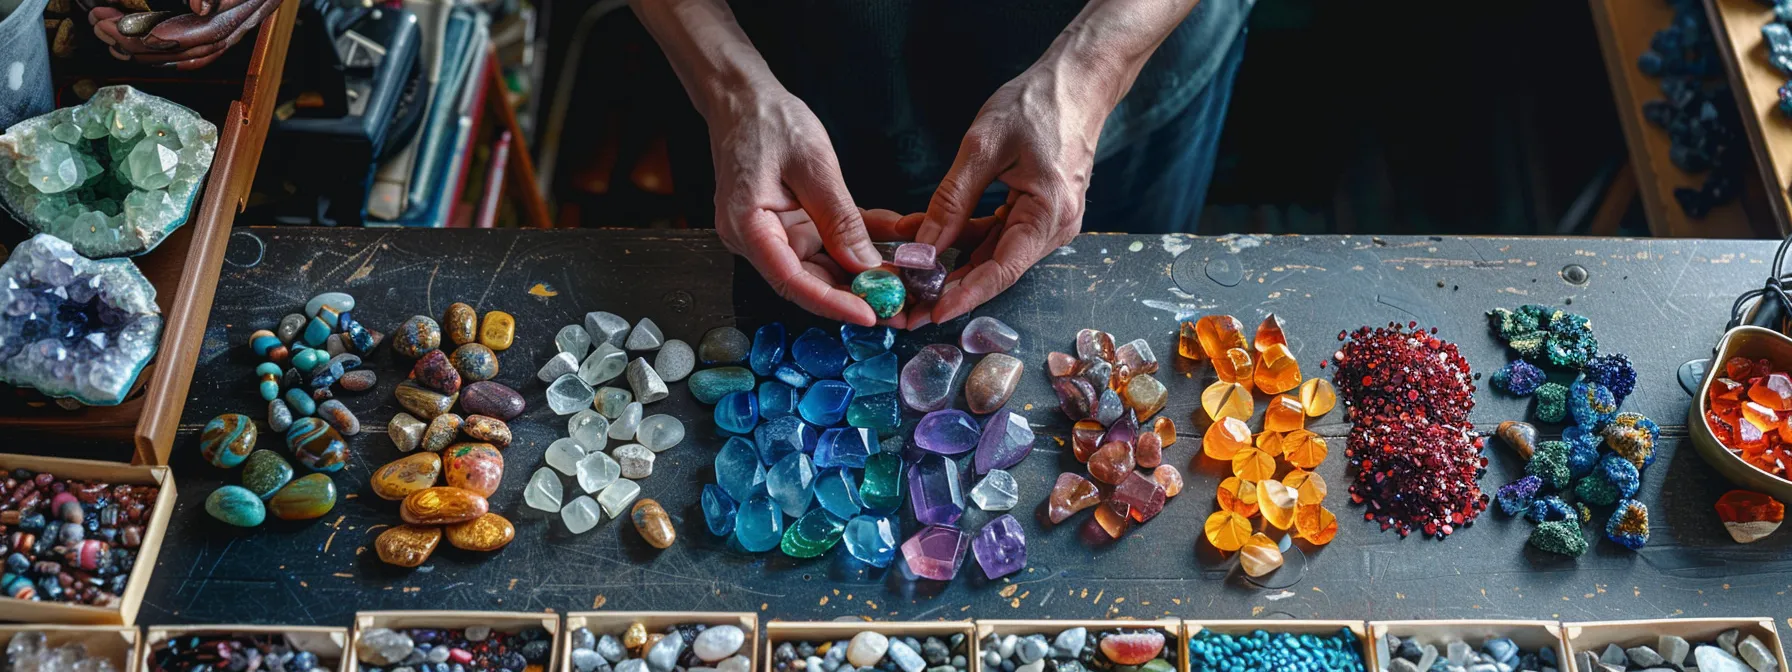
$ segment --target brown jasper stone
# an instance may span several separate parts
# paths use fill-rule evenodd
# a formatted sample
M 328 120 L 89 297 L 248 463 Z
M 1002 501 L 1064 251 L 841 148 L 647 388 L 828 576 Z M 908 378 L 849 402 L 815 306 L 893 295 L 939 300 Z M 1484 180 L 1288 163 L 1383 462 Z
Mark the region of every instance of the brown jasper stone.
M 442 458 L 434 452 L 419 452 L 391 462 L 376 470 L 370 479 L 370 485 L 377 496 L 387 500 L 401 500 L 418 491 L 434 486 L 442 474 Z
M 490 509 L 486 498 L 468 490 L 451 487 L 430 487 L 411 494 L 404 499 L 400 510 L 401 518 L 407 523 L 418 525 L 439 525 L 463 522 L 485 515 Z
M 494 417 L 500 420 L 508 421 L 520 415 L 525 409 L 525 403 L 521 394 L 503 384 L 492 381 L 481 381 L 465 386 L 462 395 L 464 399 L 462 406 L 464 412 Z
M 439 527 L 412 525 L 407 524 L 390 528 L 376 538 L 375 545 L 378 556 L 383 562 L 402 567 L 417 567 L 427 560 L 442 538 L 442 531 Z
M 394 395 L 402 407 L 414 416 L 427 421 L 450 411 L 453 407 L 458 395 L 444 395 L 424 387 L 413 381 L 408 380 L 399 382 L 394 391 Z
M 481 415 L 469 415 L 465 420 L 460 430 L 470 437 L 491 444 L 499 449 L 507 448 L 513 437 L 508 425 L 503 421 L 492 417 Z
M 502 456 L 496 448 L 486 443 L 460 443 L 449 446 L 443 453 L 447 485 L 488 497 L 497 490 L 501 483 L 504 465 Z
M 452 413 L 445 413 L 430 420 L 424 434 L 420 447 L 424 450 L 431 452 L 439 452 L 453 444 L 464 422 L 460 415 Z
M 495 551 L 501 549 L 515 538 L 515 526 L 507 519 L 497 513 L 488 513 L 474 520 L 445 526 L 445 534 L 450 544 L 457 548 L 474 551 Z
M 1019 382 L 1025 366 L 1021 360 L 1003 353 L 990 353 L 980 360 L 967 377 L 964 390 L 969 409 L 975 414 L 988 414 L 1000 409 L 1008 402 Z
M 422 386 L 447 395 L 458 394 L 462 382 L 460 374 L 451 364 L 447 354 L 438 349 L 424 354 L 414 365 L 410 377 Z
M 477 314 L 474 308 L 466 303 L 452 303 L 445 311 L 442 326 L 446 336 L 453 344 L 460 345 L 476 341 L 477 336 Z
M 346 390 L 358 392 L 370 389 L 376 385 L 378 381 L 377 374 L 371 370 L 362 369 L 347 372 L 338 380 L 338 384 Z
M 516 325 L 514 317 L 502 311 L 493 311 L 486 312 L 479 333 L 479 342 L 494 351 L 504 351 L 512 345 L 514 338 Z
M 676 539 L 676 533 L 667 513 L 659 503 L 652 499 L 642 499 L 635 504 L 631 512 L 631 517 L 636 529 L 648 543 L 656 548 L 665 549 L 672 545 Z

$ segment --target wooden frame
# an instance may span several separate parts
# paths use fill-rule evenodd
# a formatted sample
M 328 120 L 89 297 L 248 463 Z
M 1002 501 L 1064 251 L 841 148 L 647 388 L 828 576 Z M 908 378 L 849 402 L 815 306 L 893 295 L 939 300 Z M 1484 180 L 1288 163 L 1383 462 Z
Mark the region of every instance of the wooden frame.
M 130 668 L 136 672 L 151 672 L 149 661 L 156 645 L 173 637 L 207 633 L 230 634 L 285 634 L 293 641 L 295 648 L 317 654 L 321 660 L 333 659 L 337 661 L 336 670 L 346 672 L 349 663 L 350 633 L 348 627 L 306 626 L 278 626 L 235 624 L 186 626 L 152 626 L 145 628 L 143 642 L 138 651 L 137 663 Z
M 1761 179 L 1766 183 L 1777 230 L 1782 236 L 1792 233 L 1792 203 L 1786 189 L 1792 180 L 1792 121 L 1777 112 L 1778 88 L 1792 78 L 1775 70 L 1767 61 L 1761 28 L 1775 18 L 1772 6 L 1749 0 L 1708 0 L 1704 4 L 1713 29 Z
M 1375 648 L 1365 622 L 1354 620 L 1316 620 L 1248 619 L 1244 620 L 1184 620 L 1182 638 L 1185 648 L 1196 633 L 1205 630 L 1234 636 L 1247 635 L 1257 630 L 1275 633 L 1330 635 L 1342 629 L 1349 629 L 1359 638 L 1362 649 L 1361 656 L 1366 670 L 1379 670 Z M 1181 672 L 1189 672 L 1192 666 L 1188 654 L 1181 657 Z
M 1438 645 L 1441 653 L 1443 645 L 1458 639 L 1478 649 L 1482 641 L 1496 637 L 1510 637 L 1522 650 L 1536 650 L 1544 646 L 1552 647 L 1558 655 L 1557 669 L 1565 672 L 1573 670 L 1561 622 L 1555 621 L 1508 620 L 1406 620 L 1402 621 L 1373 621 L 1368 623 L 1373 666 L 1370 670 L 1385 670 L 1378 642 L 1384 641 L 1389 634 L 1403 638 L 1417 637 L 1425 643 Z
M 914 637 L 964 635 L 966 639 L 964 654 L 967 658 L 967 672 L 980 672 L 977 631 L 975 622 L 968 621 L 902 622 L 843 621 L 812 622 L 808 621 L 795 622 L 772 621 L 765 624 L 759 668 L 762 672 L 775 672 L 772 652 L 780 641 L 819 641 L 848 639 L 862 631 L 871 630 L 890 636 L 907 636 Z
M 0 612 L 6 618 L 24 622 L 102 625 L 132 625 L 154 570 L 159 551 L 167 530 L 177 495 L 170 468 L 160 466 L 136 466 L 110 462 L 8 454 L 0 454 L 0 470 L 23 469 L 54 474 L 59 477 L 98 481 L 113 484 L 154 484 L 160 488 L 156 501 L 152 503 L 144 529 L 142 542 L 123 594 L 115 608 L 45 601 L 24 601 L 0 597 Z
M 1740 629 L 1744 635 L 1754 634 L 1775 654 L 1781 670 L 1786 670 L 1788 664 L 1773 619 L 1765 617 L 1752 618 L 1704 618 L 1587 622 L 1563 622 L 1566 649 L 1564 653 L 1571 665 L 1576 652 L 1582 649 L 1598 652 L 1609 644 L 1618 644 L 1626 648 L 1644 644 L 1654 646 L 1659 635 L 1673 635 L 1685 638 L 1694 648 L 1702 641 L 1711 641 L 1721 632 L 1731 629 Z M 1575 668 L 1559 668 L 1566 672 Z
M 18 632 L 39 631 L 46 634 L 46 646 L 55 647 L 72 642 L 83 643 L 91 655 L 102 656 L 113 662 L 117 671 L 136 670 L 136 662 L 140 660 L 141 642 L 137 628 L 133 626 L 97 625 L 20 624 L 16 625 L 0 625 L 0 646 L 7 645 Z
M 562 633 L 559 614 L 551 612 L 450 611 L 426 610 L 397 610 L 393 611 L 365 611 L 356 613 L 343 672 L 357 672 L 359 668 L 355 651 L 362 633 L 371 628 L 434 628 L 463 629 L 476 626 L 485 626 L 501 632 L 517 632 L 529 627 L 540 626 L 548 631 L 550 638 L 550 659 L 544 669 L 557 670 Z
M 634 623 L 640 622 L 651 632 L 663 630 L 668 627 L 682 624 L 733 625 L 740 627 L 746 635 L 740 654 L 748 657 L 751 669 L 758 669 L 759 648 L 758 615 L 750 612 L 677 612 L 655 611 L 589 611 L 567 613 L 563 629 L 568 635 L 579 628 L 587 628 L 595 634 L 619 634 Z M 559 646 L 559 672 L 573 672 L 571 666 L 572 645 L 570 636 L 561 636 Z
M 1019 635 L 1045 634 L 1050 637 L 1064 630 L 1081 627 L 1094 631 L 1122 628 L 1133 629 L 1160 629 L 1166 633 L 1165 649 L 1185 650 L 1186 646 L 1185 630 L 1181 621 L 1175 619 L 1135 620 L 1074 619 L 1068 620 L 1038 619 L 980 619 L 975 622 L 975 641 L 979 649 L 983 639 L 992 635 Z M 967 672 L 981 672 L 981 650 L 972 662 Z M 1188 672 L 1189 668 L 1186 654 L 1178 658 L 1178 669 L 1182 672 Z

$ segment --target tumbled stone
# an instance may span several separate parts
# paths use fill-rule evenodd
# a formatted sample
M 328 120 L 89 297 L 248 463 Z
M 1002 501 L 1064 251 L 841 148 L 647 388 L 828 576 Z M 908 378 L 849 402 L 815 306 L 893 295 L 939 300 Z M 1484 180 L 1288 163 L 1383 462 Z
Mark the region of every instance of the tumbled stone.
M 1103 445 L 1090 458 L 1088 464 L 1090 475 L 1099 481 L 1116 486 L 1126 479 L 1128 475 L 1133 474 L 1136 463 L 1133 453 L 1133 445 L 1120 441 L 1112 441 Z
M 817 508 L 802 515 L 786 529 L 780 541 L 780 549 L 787 556 L 798 558 L 810 558 L 819 556 L 839 543 L 844 531 L 845 521 L 835 516 L 824 508 Z
M 553 356 L 538 370 L 537 379 L 545 383 L 552 383 L 566 375 L 573 374 L 579 370 L 580 362 L 575 356 L 567 352 L 560 352 Z
M 360 424 L 358 418 L 343 404 L 339 401 L 334 399 L 327 399 L 318 405 L 315 414 L 344 436 L 353 436 L 360 433 Z
M 429 317 L 418 315 L 407 319 L 393 332 L 391 339 L 392 349 L 401 356 L 412 359 L 420 358 L 427 352 L 438 349 L 441 343 L 441 330 L 439 325 Z
M 867 512 L 879 515 L 888 515 L 895 512 L 903 501 L 905 465 L 901 457 L 892 453 L 875 453 L 867 457 L 859 488 L 859 500 Z
M 696 351 L 697 359 L 705 365 L 738 364 L 745 362 L 752 342 L 743 331 L 731 326 L 725 326 L 708 330 L 700 340 Z
M 1167 494 L 1162 486 L 1153 479 L 1135 471 L 1128 474 L 1116 487 L 1111 498 L 1113 502 L 1125 505 L 1130 516 L 1137 522 L 1146 522 L 1162 511 L 1166 503 Z
M 655 357 L 652 368 L 666 382 L 676 382 L 684 379 L 691 374 L 696 362 L 695 354 L 689 345 L 679 339 L 670 339 L 663 344 Z
M 767 470 L 765 485 L 768 493 L 786 514 L 794 516 L 801 515 L 808 507 L 813 497 L 813 485 L 816 474 L 809 456 L 800 452 L 793 452 L 782 457 Z
M 964 512 L 964 501 L 960 486 L 960 476 L 958 466 L 943 455 L 926 452 L 909 469 L 907 476 L 910 503 L 917 521 L 927 525 L 950 525 L 956 522 Z
M 633 402 L 633 394 L 625 389 L 613 387 L 602 387 L 597 390 L 593 406 L 597 413 L 612 422 L 620 417 Z
M 903 366 L 900 378 L 901 398 L 905 405 L 916 411 L 929 412 L 944 408 L 950 402 L 954 379 L 963 361 L 963 354 L 954 346 L 943 344 L 933 344 L 923 348 Z
M 888 517 L 869 515 L 860 515 L 848 521 L 844 529 L 842 538 L 850 554 L 860 561 L 875 567 L 886 567 L 893 558 L 897 546 L 892 523 Z M 849 660 L 855 659 L 849 649 Z M 867 631 L 860 634 L 878 634 Z M 854 642 L 858 641 L 860 637 L 855 637 Z
M 567 373 L 552 382 L 546 389 L 545 396 L 551 410 L 558 415 L 568 415 L 591 406 L 595 400 L 595 391 L 574 373 Z
M 445 309 L 441 325 L 448 341 L 456 345 L 461 345 L 477 342 L 477 311 L 471 306 L 464 303 L 457 302 L 451 304 Z
M 1100 494 L 1095 485 L 1078 474 L 1067 472 L 1059 474 L 1047 502 L 1048 517 L 1054 524 L 1061 523 L 1077 512 L 1095 505 L 1100 502 Z
M 972 542 L 972 551 L 987 578 L 994 579 L 1016 573 L 1025 567 L 1027 562 L 1026 537 L 1018 521 L 1012 515 L 1004 514 L 990 521 L 981 529 Z
M 667 397 L 669 392 L 665 382 L 654 368 L 643 358 L 638 357 L 628 363 L 626 377 L 637 402 L 644 404 L 656 402 Z
M 394 395 L 401 406 L 412 415 L 424 420 L 429 420 L 448 412 L 454 405 L 456 397 L 442 394 L 426 388 L 412 381 L 407 380 L 399 383 L 394 389 Z M 474 386 L 491 384 L 493 383 L 478 383 L 467 387 L 463 394 L 471 391 Z
M 345 372 L 338 380 L 339 385 L 347 391 L 358 392 L 366 391 L 376 387 L 378 380 L 377 374 L 371 370 L 364 369 Z
M 307 520 L 321 517 L 332 510 L 337 498 L 337 493 L 333 480 L 326 474 L 311 474 L 293 480 L 276 492 L 267 502 L 267 508 L 274 516 L 283 520 Z
M 778 364 L 784 361 L 786 350 L 786 331 L 781 323 L 773 322 L 756 329 L 749 354 L 749 362 L 752 373 L 762 376 L 770 376 Z
M 784 532 L 784 516 L 778 504 L 770 496 L 764 488 L 757 488 L 749 498 L 741 502 L 737 510 L 734 529 L 734 539 L 748 552 L 763 552 L 780 545 Z
M 577 443 L 589 453 L 603 450 L 607 443 L 607 433 L 610 421 L 594 410 L 584 409 L 572 415 L 568 422 L 568 437 Z
M 407 523 L 419 525 L 439 525 L 463 522 L 477 518 L 488 512 L 488 503 L 484 497 L 469 491 L 452 487 L 430 487 L 413 493 L 404 499 L 400 508 L 400 516 Z
M 571 324 L 562 327 L 556 334 L 554 341 L 557 352 L 569 353 L 576 359 L 582 359 L 589 351 L 592 344 L 590 335 L 586 332 L 583 326 L 576 324 Z
M 676 538 L 676 532 L 667 513 L 658 502 L 652 499 L 641 499 L 631 509 L 631 519 L 637 532 L 653 547 L 663 549 L 670 547 Z
M 452 546 L 465 550 L 484 552 L 497 551 L 515 539 L 515 527 L 508 519 L 496 513 L 489 513 L 470 521 L 444 526 L 444 535 Z
M 732 534 L 738 509 L 737 503 L 717 483 L 704 484 L 700 497 L 700 507 L 704 515 L 706 525 L 712 534 L 719 537 L 726 537 Z
M 612 518 L 616 518 L 633 503 L 640 493 L 640 486 L 635 482 L 626 478 L 620 478 L 602 491 L 596 500 L 601 506 L 604 512 Z
M 347 446 L 340 434 L 321 419 L 313 418 L 300 418 L 293 423 L 286 435 L 286 442 L 291 453 L 302 465 L 317 471 L 336 471 L 345 467 L 347 456 Z
M 611 421 L 608 433 L 609 438 L 625 441 L 633 440 L 637 433 L 640 423 L 643 418 L 643 409 L 641 404 L 637 402 L 629 402 L 618 416 Z
M 684 439 L 686 430 L 682 422 L 672 415 L 659 414 L 643 418 L 637 427 L 634 440 L 656 453 L 665 451 L 677 445 Z
M 495 418 L 479 415 L 472 415 L 465 418 L 460 428 L 467 436 L 476 440 L 490 444 L 499 449 L 507 447 L 512 440 L 512 433 L 507 424 Z
M 837 424 L 844 420 L 849 405 L 854 396 L 854 391 L 848 384 L 835 380 L 824 380 L 816 383 L 804 392 L 798 406 L 799 413 L 803 419 L 817 426 L 828 426 Z
M 513 344 L 516 327 L 515 318 L 509 314 L 502 311 L 492 310 L 485 313 L 481 321 L 478 342 L 496 352 L 501 352 L 507 349 Z
M 544 463 L 563 474 L 571 476 L 576 474 L 577 465 L 587 454 L 584 448 L 570 438 L 562 438 L 554 440 L 544 452 Z
M 883 269 L 873 269 L 862 272 L 851 283 L 851 292 L 866 301 L 878 318 L 891 318 L 902 310 L 906 297 L 906 290 L 902 282 L 895 274 Z
M 652 351 L 660 349 L 666 340 L 663 333 L 657 324 L 650 318 L 642 318 L 629 332 L 623 344 L 624 349 L 631 351 Z
M 945 409 L 929 413 L 920 420 L 914 431 L 914 444 L 923 450 L 944 455 L 958 455 L 977 447 L 982 431 L 974 417 L 964 412 L 953 409 Z
M 612 456 L 620 466 L 620 474 L 622 478 L 639 480 L 652 476 L 655 454 L 643 445 L 630 443 L 617 447 L 612 452 Z
M 432 419 L 425 430 L 419 448 L 429 452 L 441 452 L 455 441 L 464 422 L 461 416 L 451 413 L 446 413 Z
M 892 262 L 894 266 L 907 269 L 930 269 L 936 261 L 937 255 L 937 248 L 932 244 L 913 242 L 897 245 L 892 257 Z M 869 666 L 876 661 L 872 663 L 858 664 L 859 667 Z
M 392 527 L 381 533 L 375 540 L 375 550 L 381 561 L 400 567 L 416 567 L 422 565 L 430 556 L 442 538 L 442 532 L 440 527 L 407 524 Z
M 858 485 L 851 470 L 843 468 L 822 468 L 813 485 L 816 501 L 821 507 L 842 520 L 848 520 L 860 513 L 863 507 L 858 494 Z
M 759 458 L 759 453 L 752 443 L 741 437 L 732 437 L 727 440 L 715 456 L 713 463 L 717 483 L 736 502 L 744 501 L 751 496 L 753 489 L 765 481 L 765 469 Z
M 606 453 L 593 451 L 587 454 L 574 465 L 574 476 L 581 490 L 588 494 L 595 494 L 601 492 L 623 475 L 620 464 Z
M 294 469 L 277 452 L 266 449 L 253 451 L 243 463 L 242 482 L 244 487 L 265 500 L 292 479 Z
M 901 278 L 909 294 L 913 295 L 918 301 L 937 301 L 941 296 L 948 272 L 944 265 L 936 260 L 932 267 L 927 269 L 902 269 L 900 273 Z
M 884 352 L 854 363 L 845 368 L 842 375 L 845 383 L 851 386 L 856 394 L 862 395 L 879 394 L 894 392 L 898 390 L 898 358 L 893 352 Z
M 0 323 L 0 380 L 21 387 L 31 387 L 50 397 L 71 398 L 89 405 L 116 405 L 123 401 L 159 344 L 162 322 L 153 287 L 129 260 L 90 261 L 76 254 L 65 241 L 39 234 L 16 246 L 0 270 L 4 282 L 7 311 Z M 274 347 L 285 349 L 271 333 L 263 331 Z M 0 190 L 15 186 L 0 178 Z
M 1018 345 L 1019 335 L 1014 329 L 996 318 L 987 316 L 980 316 L 973 319 L 964 327 L 960 337 L 960 346 L 964 352 L 972 354 L 999 353 L 1006 353 L 1012 350 Z
M 470 442 L 454 444 L 443 451 L 442 456 L 446 485 L 469 491 L 488 498 L 497 491 L 502 481 L 504 462 L 502 455 L 495 446 L 485 443 Z
M 1082 378 L 1072 377 L 1060 377 L 1052 380 L 1053 389 L 1059 400 L 1059 408 L 1071 421 L 1075 422 L 1091 418 L 1099 407 L 1099 394 L 1090 382 Z
M 579 366 L 577 371 L 580 378 L 590 385 L 596 385 L 610 381 L 623 373 L 627 367 L 628 359 L 626 352 L 617 346 L 606 342 L 598 345 L 584 360 Z
M 796 452 L 801 452 L 818 442 L 819 436 L 814 427 L 793 416 L 787 416 L 762 423 L 754 432 L 754 443 L 758 450 L 761 462 L 767 464 L 775 464 L 786 455 Z
M 846 421 L 849 426 L 869 429 L 884 435 L 893 435 L 901 423 L 901 404 L 897 393 L 856 395 L 847 410 Z
M 401 500 L 418 491 L 436 485 L 442 471 L 442 458 L 432 451 L 412 454 L 386 464 L 375 471 L 370 479 L 371 490 L 381 498 L 394 501 Z
M 224 485 L 215 490 L 206 498 L 204 506 L 206 512 L 214 518 L 228 524 L 240 527 L 253 527 L 262 523 L 266 516 L 266 507 L 261 498 L 246 488 L 233 485 Z
M 720 367 L 695 372 L 689 378 L 687 386 L 692 394 L 700 403 L 713 404 L 726 394 L 753 390 L 756 382 L 753 371 L 740 367 Z
M 583 326 L 594 345 L 609 344 L 619 348 L 623 346 L 630 331 L 630 325 L 627 320 L 616 314 L 602 311 L 595 311 L 586 314 L 583 320 Z
M 202 457 L 214 466 L 228 469 L 242 463 L 255 448 L 258 432 L 253 421 L 248 416 L 232 413 L 217 416 L 209 421 L 202 430 L 200 438 L 200 449 Z
M 949 581 L 955 577 L 971 544 L 971 535 L 955 527 L 930 524 L 920 530 L 903 543 L 901 549 L 910 570 L 918 577 L 941 581 Z
M 1167 389 L 1152 376 L 1147 374 L 1134 375 L 1127 381 L 1124 396 L 1124 402 L 1141 420 L 1150 418 L 1163 408 L 1168 399 Z
M 979 474 L 1011 467 L 1025 459 L 1031 452 L 1035 435 L 1025 417 L 1008 410 L 1001 410 L 985 422 L 976 446 L 975 467 Z
M 774 370 L 771 377 L 796 389 L 804 389 L 814 382 L 814 378 L 805 372 L 793 362 L 780 363 Z
M 751 392 L 735 392 L 727 395 L 718 401 L 713 410 L 713 417 L 718 429 L 731 434 L 744 434 L 751 433 L 760 420 L 758 396 Z
M 550 468 L 544 467 L 537 469 L 532 475 L 524 490 L 524 503 L 530 508 L 538 512 L 549 513 L 557 512 L 562 506 L 563 488 L 560 480 Z
M 295 416 L 304 417 L 314 415 L 316 408 L 316 403 L 311 396 L 302 389 L 296 387 L 288 390 L 282 398 Z
M 985 511 L 1008 511 L 1018 503 L 1018 484 L 1008 472 L 1000 469 L 996 469 L 988 472 L 978 484 L 971 491 L 970 498 L 977 507 Z
M 851 324 L 842 324 L 840 331 L 840 337 L 851 359 L 857 363 L 891 351 L 896 339 L 895 329 L 885 326 L 864 327 Z
M 861 428 L 830 428 L 822 432 L 814 452 L 814 463 L 817 468 L 843 467 L 856 468 L 863 468 L 866 460 L 877 448 L 875 435 L 870 430 Z
M 1017 387 L 1025 365 L 1018 359 L 1003 353 L 995 352 L 987 355 L 974 366 L 965 383 L 965 394 L 968 407 L 973 413 L 982 414 L 992 413 L 1006 404 Z
M 427 428 L 426 423 L 406 413 L 401 412 L 395 415 L 387 425 L 389 437 L 400 452 L 410 452 L 420 447 Z
M 790 350 L 791 360 L 808 375 L 820 379 L 833 379 L 841 376 L 850 359 L 845 346 L 837 335 L 832 335 L 818 328 L 811 328 L 792 342 Z
M 508 422 L 522 413 L 525 409 L 524 398 L 514 390 L 494 381 L 480 381 L 465 386 L 460 395 L 461 407 L 466 413 L 484 415 Z
M 305 315 L 294 313 L 283 316 L 274 332 L 280 341 L 289 346 L 295 341 L 307 323 Z

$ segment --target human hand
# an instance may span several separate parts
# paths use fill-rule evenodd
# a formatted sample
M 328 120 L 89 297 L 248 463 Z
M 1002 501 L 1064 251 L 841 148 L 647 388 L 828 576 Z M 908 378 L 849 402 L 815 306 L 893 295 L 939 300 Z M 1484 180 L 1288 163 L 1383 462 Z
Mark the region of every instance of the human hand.
M 82 3 L 96 36 L 107 44 L 113 58 L 181 70 L 194 70 L 210 64 L 255 29 L 281 5 L 282 0 L 188 0 L 194 13 L 176 16 L 158 23 L 145 34 L 128 36 L 118 23 L 130 14 L 113 5 L 85 0 Z

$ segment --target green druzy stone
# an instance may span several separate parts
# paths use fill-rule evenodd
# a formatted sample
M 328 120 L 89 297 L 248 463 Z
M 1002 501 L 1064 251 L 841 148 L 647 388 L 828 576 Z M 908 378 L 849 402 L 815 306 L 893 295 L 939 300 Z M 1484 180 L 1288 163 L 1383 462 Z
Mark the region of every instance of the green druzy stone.
M 703 404 L 714 404 L 728 394 L 735 392 L 746 392 L 754 389 L 756 379 L 752 371 L 744 367 L 731 366 L 707 369 L 693 373 L 688 379 L 687 384 L 691 393 Z
M 902 502 L 903 461 L 898 454 L 880 452 L 872 454 L 867 458 L 859 490 L 860 497 L 867 511 L 879 515 L 887 515 L 897 510 Z
M 906 293 L 903 284 L 895 274 L 881 269 L 872 269 L 859 274 L 854 280 L 851 286 L 852 292 L 866 301 L 879 318 L 889 318 L 899 313 L 904 305 Z
M 780 544 L 781 551 L 789 556 L 799 558 L 810 558 L 820 556 L 841 541 L 846 523 L 824 509 L 816 508 L 809 511 L 786 529 Z
M 252 452 L 243 464 L 242 479 L 243 486 L 263 499 L 270 497 L 288 483 L 294 475 L 293 467 L 277 452 L 263 449 Z
M 213 517 L 228 524 L 240 527 L 253 527 L 262 523 L 266 516 L 266 508 L 260 497 L 243 487 L 232 485 L 225 485 L 212 492 L 205 501 L 205 510 Z

